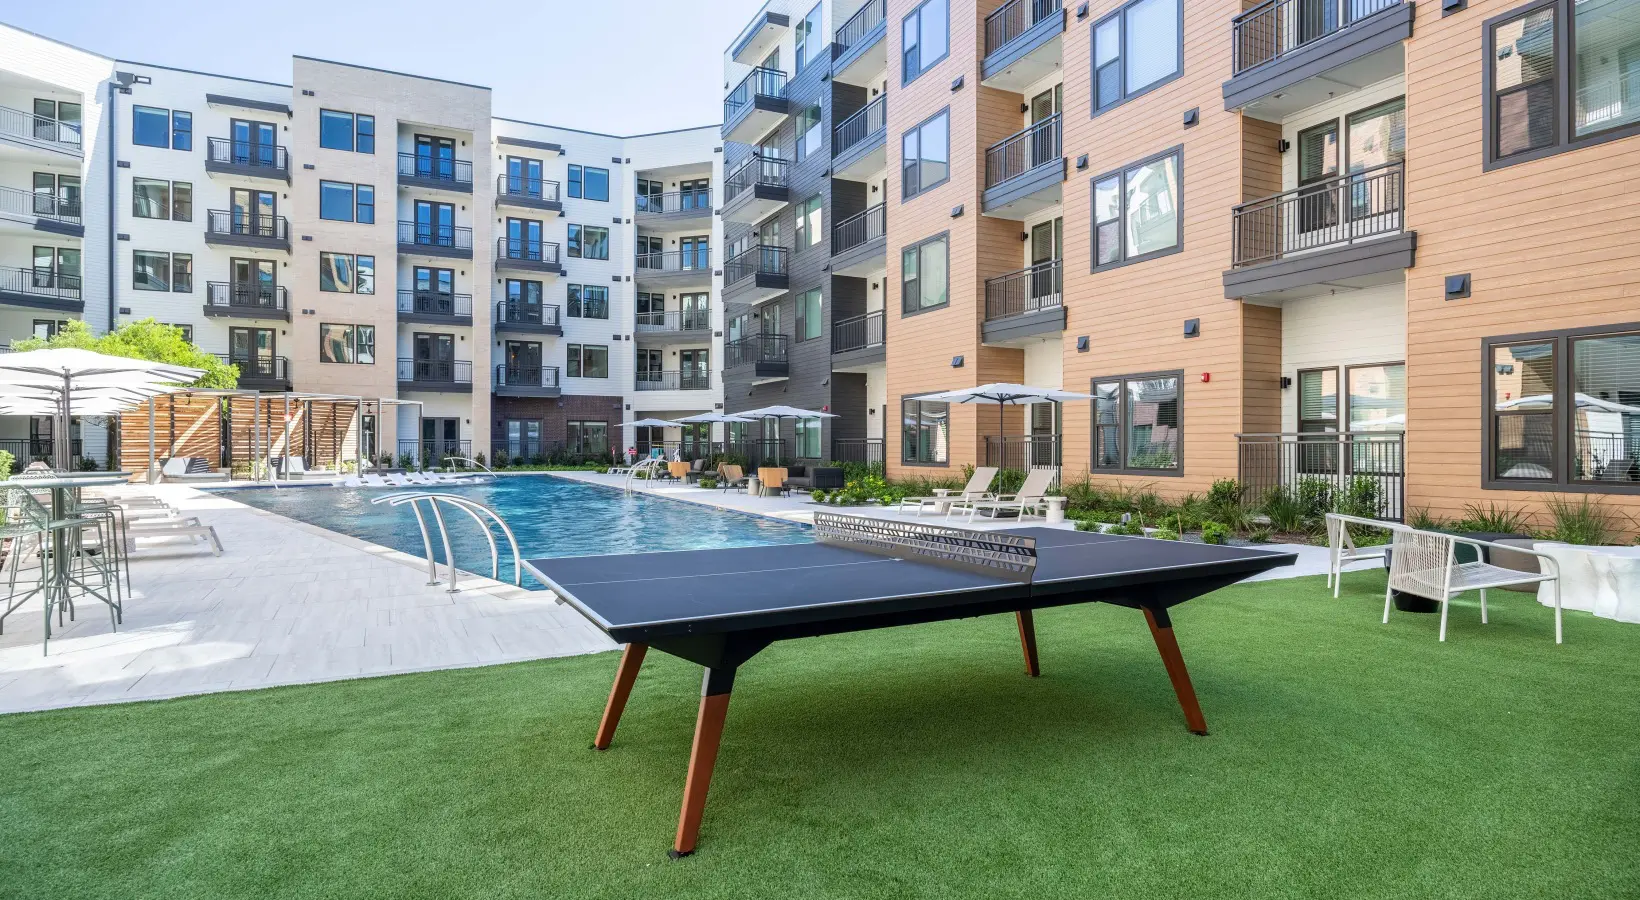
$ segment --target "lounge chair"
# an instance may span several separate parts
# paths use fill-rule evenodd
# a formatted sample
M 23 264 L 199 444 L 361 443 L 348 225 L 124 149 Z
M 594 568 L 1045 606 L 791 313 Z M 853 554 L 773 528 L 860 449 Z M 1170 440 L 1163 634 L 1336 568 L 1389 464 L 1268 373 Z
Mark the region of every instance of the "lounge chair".
M 197 538 L 204 538 L 214 555 L 221 555 L 223 548 L 220 540 L 212 526 L 200 524 L 197 517 L 173 522 L 150 523 L 146 522 L 129 524 L 125 532 L 128 551 L 136 551 L 136 541 L 143 539 L 162 539 L 186 537 L 192 542 Z
M 421 472 L 407 472 L 403 476 L 408 483 L 415 485 L 420 485 L 424 486 L 428 485 L 437 484 L 436 480 Z
M 369 473 L 360 476 L 363 486 L 372 487 L 383 487 L 389 484 L 380 474 Z
M 162 474 L 166 481 L 185 482 L 224 481 L 230 477 L 226 474 L 217 472 L 211 468 L 205 459 L 198 457 L 173 457 L 164 463 Z
M 988 510 L 994 519 L 1005 511 L 1013 511 L 1021 520 L 1028 514 L 1045 514 L 1047 490 L 1051 485 L 1056 472 L 1051 469 L 1032 469 L 1027 474 L 1023 484 L 1017 493 L 999 495 L 992 499 L 953 502 L 949 508 L 947 515 L 954 513 L 961 507 L 967 510 L 970 523 L 981 510 Z
M 268 463 L 271 469 L 278 477 L 282 477 L 288 480 L 300 480 L 312 474 L 306 469 L 304 457 L 294 455 L 286 457 L 270 457 Z
M 791 490 L 785 483 L 789 473 L 785 467 L 762 467 L 758 469 L 759 487 L 759 495 L 767 495 L 771 493 L 781 495 Z
M 1350 562 L 1374 559 L 1383 560 L 1386 555 L 1386 545 L 1369 546 L 1364 548 L 1357 547 L 1348 527 L 1351 524 L 1392 530 L 1405 527 L 1400 524 L 1333 513 L 1325 515 L 1329 541 L 1329 563 L 1328 584 L 1333 590 L 1335 600 L 1339 597 L 1343 567 Z
M 403 487 L 412 486 L 413 483 L 408 479 L 404 473 L 388 473 L 384 476 L 392 485 Z
M 1385 594 L 1384 624 L 1388 624 L 1393 592 L 1398 591 L 1438 601 L 1441 605 L 1439 640 L 1445 642 L 1450 600 L 1455 595 L 1472 590 L 1479 590 L 1482 625 L 1487 624 L 1487 589 L 1552 582 L 1555 614 L 1555 643 L 1562 643 L 1560 566 L 1558 560 L 1551 554 L 1524 547 L 1505 545 L 1448 534 L 1399 527 L 1393 534 L 1389 576 Z M 1457 544 L 1473 546 L 1482 560 L 1486 549 L 1536 557 L 1543 568 L 1538 572 L 1523 571 L 1482 561 L 1459 563 L 1456 558 Z
M 720 487 L 726 492 L 732 488 L 743 488 L 747 485 L 748 479 L 739 465 L 723 463 L 718 467 Z
M 945 490 L 937 490 L 935 496 L 913 497 L 902 498 L 896 512 L 904 514 L 907 504 L 914 505 L 919 516 L 925 508 L 932 508 L 937 512 L 949 512 L 952 502 L 965 502 L 994 499 L 990 490 L 998 471 L 997 467 L 976 467 L 968 482 L 960 492 Z
M 683 478 L 687 484 L 694 484 L 698 482 L 701 477 L 707 474 L 704 469 L 705 463 L 705 458 L 697 458 L 690 463 L 690 467 Z

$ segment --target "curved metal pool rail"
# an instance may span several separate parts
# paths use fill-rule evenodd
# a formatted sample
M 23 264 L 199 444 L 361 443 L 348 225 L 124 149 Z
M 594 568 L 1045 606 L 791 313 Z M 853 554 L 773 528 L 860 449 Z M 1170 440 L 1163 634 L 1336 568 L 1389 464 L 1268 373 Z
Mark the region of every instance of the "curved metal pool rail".
M 465 457 L 454 456 L 444 458 L 447 460 L 470 464 L 483 471 L 490 476 L 492 480 L 496 477 L 495 472 L 490 467 L 471 458 Z
M 490 522 L 499 526 L 508 542 L 514 558 L 514 585 L 521 586 L 521 553 L 515 537 L 507 523 L 492 509 L 468 498 L 452 494 L 421 491 L 411 491 L 385 495 L 371 500 L 372 505 L 386 503 L 394 507 L 409 504 L 415 514 L 424 545 L 429 575 L 428 585 L 439 584 L 437 565 L 430 534 L 422 507 L 424 502 L 438 527 L 449 577 L 448 593 L 458 593 L 457 572 L 447 526 L 440 508 L 441 503 L 463 511 L 479 525 L 489 545 L 492 564 L 492 580 L 499 580 L 499 565 L 498 548 Z
M 649 473 L 645 476 L 645 480 L 653 482 L 656 474 L 669 462 L 662 456 L 652 456 L 633 465 L 626 474 L 625 485 L 625 492 L 631 494 L 633 489 L 633 481 L 640 470 Z

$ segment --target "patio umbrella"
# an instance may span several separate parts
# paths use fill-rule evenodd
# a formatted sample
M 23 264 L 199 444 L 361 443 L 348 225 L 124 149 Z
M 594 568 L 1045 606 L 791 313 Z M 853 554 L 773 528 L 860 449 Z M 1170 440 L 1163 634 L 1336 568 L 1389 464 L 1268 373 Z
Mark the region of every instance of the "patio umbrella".
M 737 412 L 733 414 L 744 419 L 764 419 L 773 418 L 777 419 L 796 418 L 833 418 L 838 416 L 826 412 L 814 411 L 788 406 L 776 405 L 753 410 Z
M 654 418 L 645 418 L 626 423 L 625 424 L 637 427 L 682 427 L 682 423 L 675 421 L 671 421 Z
M 55 442 L 54 451 L 57 468 L 72 468 L 71 443 L 68 439 L 77 392 L 99 393 L 94 388 L 114 389 L 129 388 L 140 390 L 165 383 L 187 384 L 204 375 L 203 370 L 145 360 L 114 356 L 76 348 L 55 348 L 0 355 L 0 385 L 41 387 L 53 393 L 58 407 L 56 413 L 64 439 Z M 87 397 L 78 406 L 85 414 L 106 414 L 90 410 L 104 408 L 105 404 L 90 405 Z M 105 389 L 103 399 L 109 400 Z
M 740 414 L 726 414 L 714 412 L 708 412 L 678 419 L 678 423 L 690 424 L 713 423 L 747 423 L 754 420 L 744 417 Z
M 1044 402 L 1067 402 L 1093 399 L 1092 395 L 1056 389 L 1009 383 L 992 383 L 922 396 L 918 400 L 959 404 L 998 404 L 999 438 L 1003 430 L 1003 405 L 1025 405 Z

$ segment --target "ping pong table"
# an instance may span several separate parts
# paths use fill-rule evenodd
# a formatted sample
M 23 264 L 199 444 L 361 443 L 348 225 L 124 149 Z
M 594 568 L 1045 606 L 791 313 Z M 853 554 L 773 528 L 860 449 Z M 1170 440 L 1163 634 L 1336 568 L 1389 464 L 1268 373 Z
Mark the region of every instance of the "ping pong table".
M 526 560 L 525 567 L 624 649 L 593 747 L 608 749 L 646 653 L 651 647 L 705 667 L 702 691 L 672 858 L 694 853 L 737 668 L 775 641 L 1002 613 L 1014 613 L 1028 676 L 1040 675 L 1032 611 L 1036 609 L 1096 601 L 1142 610 L 1191 732 L 1204 736 L 1208 730 L 1173 632 L 1169 608 L 1258 573 L 1297 561 L 1292 553 L 1030 527 L 999 532 L 822 513 L 814 515 L 817 543 Z

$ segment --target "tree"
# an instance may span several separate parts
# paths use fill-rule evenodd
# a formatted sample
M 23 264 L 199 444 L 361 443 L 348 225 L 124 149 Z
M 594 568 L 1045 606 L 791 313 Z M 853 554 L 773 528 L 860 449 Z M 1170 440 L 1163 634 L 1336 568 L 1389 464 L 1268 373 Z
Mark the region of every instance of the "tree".
M 124 324 L 114 331 L 100 336 L 93 334 L 82 320 L 71 320 L 48 340 L 33 337 L 14 342 L 12 348 L 14 352 L 51 348 L 78 348 L 115 356 L 140 359 L 202 369 L 205 374 L 190 386 L 230 390 L 237 386 L 239 371 L 237 366 L 226 363 L 213 354 L 205 352 L 183 338 L 182 329 L 147 318 Z

